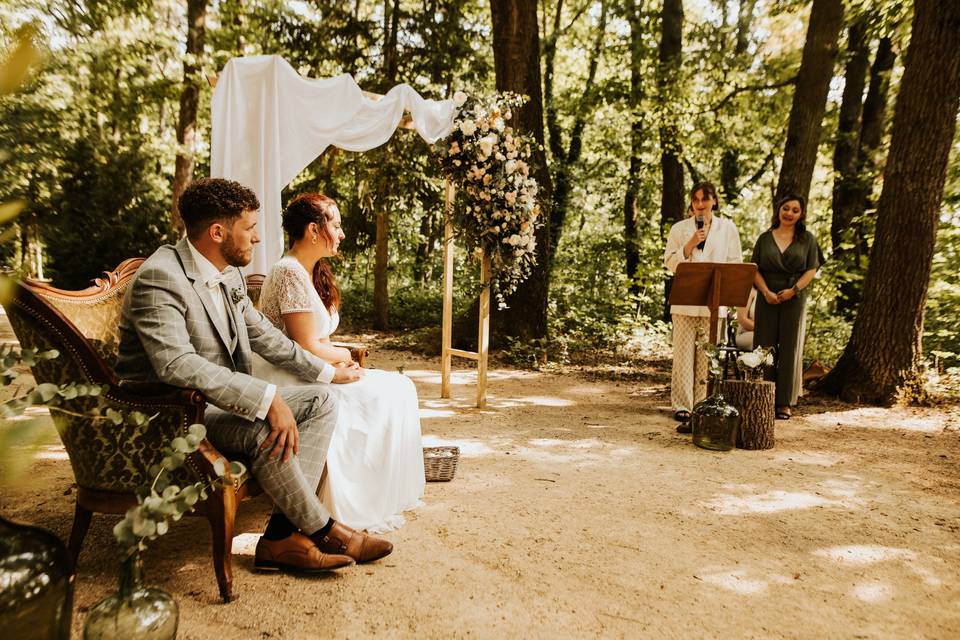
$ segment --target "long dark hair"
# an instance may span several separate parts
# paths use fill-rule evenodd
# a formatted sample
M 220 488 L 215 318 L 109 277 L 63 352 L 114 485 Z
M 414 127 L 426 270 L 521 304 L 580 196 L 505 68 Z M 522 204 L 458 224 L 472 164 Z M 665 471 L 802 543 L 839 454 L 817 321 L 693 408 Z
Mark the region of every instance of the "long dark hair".
M 332 246 L 335 241 L 328 231 L 327 223 L 334 219 L 334 211 L 337 207 L 336 202 L 327 196 L 316 193 L 302 193 L 293 198 L 288 204 L 282 215 L 282 226 L 289 236 L 290 245 L 303 238 L 310 223 L 316 224 Z M 341 294 L 327 260 L 320 259 L 314 267 L 312 277 L 314 286 L 327 309 L 340 308 Z
M 794 238 L 799 239 L 803 237 L 806 231 L 805 222 L 807 209 L 806 204 L 806 199 L 802 196 L 798 194 L 789 194 L 789 193 L 776 200 L 774 207 L 770 228 L 773 229 L 780 227 L 780 219 L 779 212 L 781 207 L 787 202 L 796 200 L 800 203 L 801 213 L 800 219 L 797 222 L 794 231 Z

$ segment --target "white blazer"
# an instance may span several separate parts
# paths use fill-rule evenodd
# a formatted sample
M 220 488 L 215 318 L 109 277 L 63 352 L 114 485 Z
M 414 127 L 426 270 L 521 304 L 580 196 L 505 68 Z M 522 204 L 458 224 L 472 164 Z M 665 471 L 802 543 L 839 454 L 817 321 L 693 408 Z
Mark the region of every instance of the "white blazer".
M 695 247 L 689 258 L 684 258 L 683 247 L 696 230 L 695 218 L 691 216 L 674 224 L 670 230 L 664 254 L 664 264 L 671 273 L 675 273 L 680 262 L 717 262 L 742 263 L 742 250 L 738 230 L 732 221 L 714 214 L 703 251 Z M 678 315 L 709 317 L 709 309 L 705 306 L 671 305 L 671 314 Z M 721 318 L 726 312 L 722 306 L 720 312 Z

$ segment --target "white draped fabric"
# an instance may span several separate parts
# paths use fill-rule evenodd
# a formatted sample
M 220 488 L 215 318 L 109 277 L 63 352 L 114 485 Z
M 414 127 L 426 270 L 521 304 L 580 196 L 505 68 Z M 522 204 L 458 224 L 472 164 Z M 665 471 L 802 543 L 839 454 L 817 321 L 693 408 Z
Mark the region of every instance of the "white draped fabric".
M 232 179 L 253 189 L 261 200 L 260 241 L 247 272 L 266 273 L 284 251 L 281 221 L 281 190 L 330 145 L 351 151 L 366 151 L 381 145 L 391 138 L 406 110 L 410 112 L 415 130 L 430 144 L 452 131 L 455 108 L 453 100 L 427 101 L 406 83 L 394 87 L 380 100 L 367 99 L 351 76 L 346 74 L 326 79 L 307 79 L 302 77 L 281 57 L 272 55 L 235 58 L 228 62 L 219 76 L 212 100 L 211 176 Z

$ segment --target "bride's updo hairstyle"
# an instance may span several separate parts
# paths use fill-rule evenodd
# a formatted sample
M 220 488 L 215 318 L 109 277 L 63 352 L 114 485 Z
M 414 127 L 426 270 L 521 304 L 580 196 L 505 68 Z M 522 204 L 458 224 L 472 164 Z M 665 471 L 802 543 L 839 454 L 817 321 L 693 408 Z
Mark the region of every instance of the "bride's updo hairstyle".
M 288 204 L 282 215 L 282 225 L 288 236 L 292 247 L 294 242 L 303 240 L 309 223 L 316 223 L 328 243 L 333 246 L 335 239 L 330 236 L 327 224 L 334 219 L 333 211 L 337 206 L 334 200 L 324 195 L 316 193 L 302 193 L 293 198 Z M 341 293 L 334 279 L 332 271 L 326 261 L 321 259 L 317 261 L 312 274 L 313 283 L 325 306 L 330 310 L 334 307 L 340 308 Z

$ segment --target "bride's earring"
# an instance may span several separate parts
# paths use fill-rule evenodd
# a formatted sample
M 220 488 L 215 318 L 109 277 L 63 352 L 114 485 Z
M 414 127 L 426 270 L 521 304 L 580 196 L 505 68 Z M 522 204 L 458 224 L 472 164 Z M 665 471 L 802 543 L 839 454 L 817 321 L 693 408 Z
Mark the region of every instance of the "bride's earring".
M 312 244 L 316 244 L 318 241 L 318 237 L 317 235 L 313 235 L 312 240 Z

